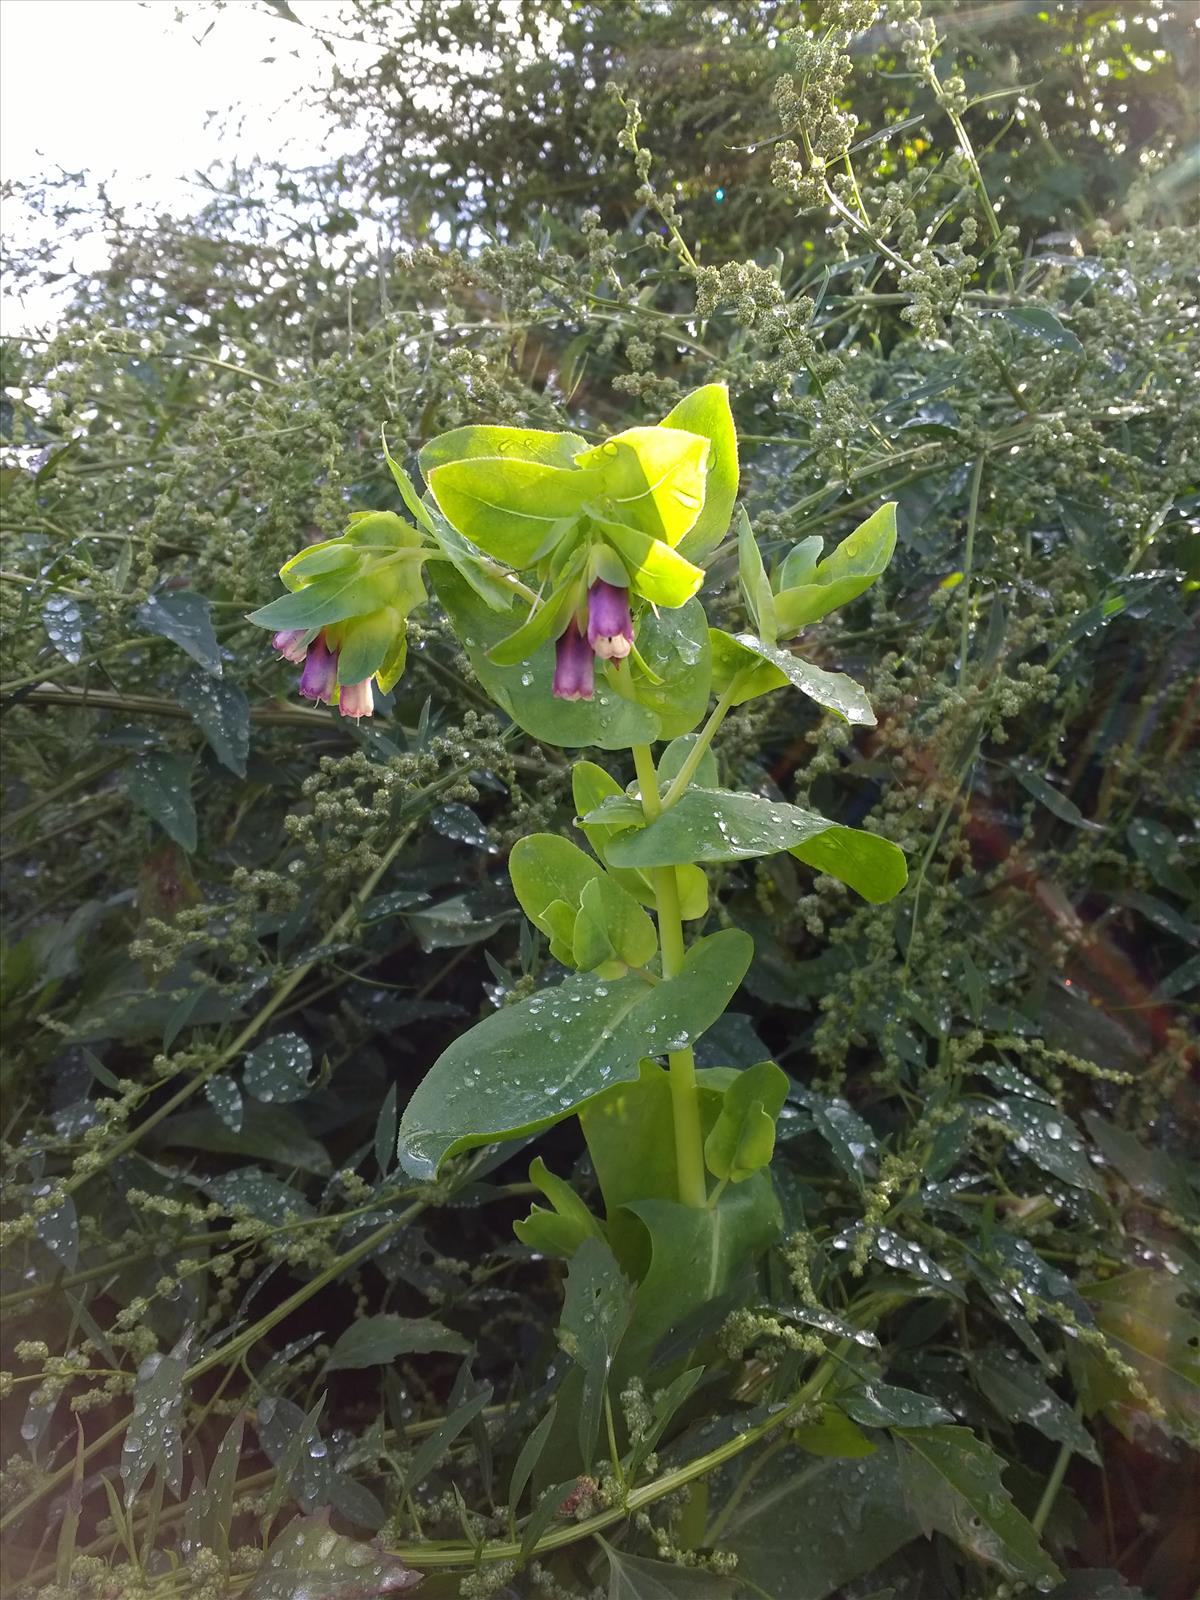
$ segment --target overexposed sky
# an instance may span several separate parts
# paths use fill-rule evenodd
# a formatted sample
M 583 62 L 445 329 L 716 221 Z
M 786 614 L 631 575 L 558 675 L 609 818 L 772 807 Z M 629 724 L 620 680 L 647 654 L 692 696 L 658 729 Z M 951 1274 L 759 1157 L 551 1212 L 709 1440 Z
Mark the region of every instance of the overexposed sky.
M 337 0 L 291 0 L 302 27 L 288 22 L 253 0 L 228 0 L 224 8 L 193 0 L 0 0 L 0 176 L 18 181 L 84 170 L 120 205 L 184 213 L 199 208 L 208 196 L 194 175 L 219 159 L 281 158 L 298 167 L 345 149 L 351 134 L 327 124 L 313 104 L 314 90 L 331 72 L 332 60 L 310 27 L 337 29 Z M 41 305 L 6 306 L 7 329 L 40 320 Z M 7 203 L 4 230 L 19 239 L 22 225 L 16 202 Z M 85 260 L 76 246 L 71 259 L 92 268 L 103 259 Z M 339 56 L 346 61 L 353 47 L 338 43 Z

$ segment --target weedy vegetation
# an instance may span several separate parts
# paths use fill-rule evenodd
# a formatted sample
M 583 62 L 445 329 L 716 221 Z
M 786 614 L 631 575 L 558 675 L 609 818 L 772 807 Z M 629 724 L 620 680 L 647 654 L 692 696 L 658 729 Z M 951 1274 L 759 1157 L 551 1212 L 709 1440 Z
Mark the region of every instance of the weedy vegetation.
M 61 325 L 4 342 L 0 690 L 4 740 L 3 1540 L 9 1592 L 68 1600 L 343 1600 L 387 1593 L 607 1600 L 1188 1600 L 1196 1585 L 1200 1388 L 1195 1001 L 1200 988 L 1198 373 L 1194 17 L 1184 5 L 922 6 L 921 0 L 700 3 L 347 0 L 342 27 L 370 68 L 337 67 L 322 104 L 361 135 L 359 156 L 312 170 L 231 168 L 196 215 L 139 223 L 62 177 L 8 186 L 46 235 L 12 259 L 14 280 L 46 281 L 73 231 L 105 230 L 111 266 L 73 278 Z M 272 2 L 281 42 L 306 21 Z

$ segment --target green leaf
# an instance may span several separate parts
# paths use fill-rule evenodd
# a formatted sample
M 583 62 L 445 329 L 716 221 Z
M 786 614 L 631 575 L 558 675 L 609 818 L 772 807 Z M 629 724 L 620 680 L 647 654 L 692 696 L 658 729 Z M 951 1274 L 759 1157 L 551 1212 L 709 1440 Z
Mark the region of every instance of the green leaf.
M 873 1159 L 878 1149 L 878 1142 L 869 1124 L 842 1098 L 825 1096 L 797 1085 L 793 1087 L 792 1096 L 812 1114 L 815 1130 L 825 1142 L 846 1176 L 861 1189 L 865 1189 L 866 1182 L 873 1169 Z
M 586 439 L 571 433 L 493 425 L 470 425 L 448 431 L 427 442 L 420 450 L 417 461 L 426 480 L 434 468 L 454 462 L 483 458 L 500 458 L 571 469 L 579 453 L 587 449 Z
M 243 1123 L 244 1105 L 241 1093 L 235 1081 L 227 1075 L 219 1075 L 208 1079 L 204 1087 L 205 1096 L 223 1123 L 235 1133 L 240 1131 Z
M 1057 349 L 1076 354 L 1084 354 L 1084 346 L 1076 335 L 1062 324 L 1057 316 L 1048 310 L 1038 307 L 1015 307 L 1002 310 L 985 312 L 984 317 L 988 320 L 998 320 Z
M 740 1588 L 735 1580 L 709 1571 L 686 1567 L 618 1551 L 600 1536 L 595 1535 L 609 1562 L 609 1583 L 607 1600 L 731 1600 Z
M 719 1179 L 740 1183 L 770 1162 L 775 1142 L 775 1122 L 788 1092 L 789 1078 L 775 1063 L 766 1061 L 739 1072 L 724 1094 L 720 1115 L 705 1141 L 704 1152 L 708 1170 Z
M 744 603 L 757 635 L 773 643 L 779 634 L 774 599 L 758 545 L 748 516 L 744 508 L 739 508 L 737 523 L 739 585 Z
M 244 1086 L 257 1100 L 265 1102 L 289 1102 L 305 1098 L 312 1087 L 312 1056 L 308 1043 L 297 1034 L 289 1032 L 272 1037 L 259 1045 L 247 1055 L 244 1068 Z
M 363 569 L 357 559 L 353 566 L 314 580 L 303 587 L 285 594 L 248 615 L 247 620 L 258 626 L 273 630 L 314 629 L 352 617 L 366 615 L 379 609 L 381 603 L 378 579 L 372 572 Z
M 332 1530 L 328 1512 L 298 1517 L 288 1523 L 272 1543 L 246 1592 L 247 1600 L 345 1600 L 350 1598 L 397 1593 L 421 1583 L 421 1574 L 379 1548 L 377 1542 L 365 1543 Z
M 797 657 L 788 649 L 768 644 L 748 633 L 731 636 L 714 628 L 710 631 L 714 654 L 713 689 L 722 694 L 737 673 L 745 674 L 731 702 L 734 707 L 769 692 L 789 682 L 816 703 L 854 725 L 875 726 L 876 719 L 865 692 L 854 680 L 843 674 L 829 672 Z
M 637 647 L 643 660 L 658 681 L 653 683 L 636 674 L 633 679 L 638 705 L 652 713 L 657 720 L 657 739 L 670 740 L 689 732 L 703 719 L 708 708 L 711 684 L 711 648 L 706 617 L 700 601 L 691 598 L 682 606 L 657 612 L 644 610 L 637 627 Z
M 309 1135 L 296 1116 L 285 1107 L 248 1102 L 245 1106 L 242 1128 L 236 1132 L 227 1126 L 210 1110 L 174 1114 L 155 1129 L 152 1138 L 153 1145 L 247 1156 L 276 1164 L 287 1169 L 293 1168 L 316 1173 L 327 1173 L 331 1167 L 329 1154 L 323 1145 Z
M 756 1475 L 749 1493 L 741 1495 L 721 1543 L 739 1556 L 737 1572 L 748 1592 L 774 1600 L 826 1600 L 856 1578 L 873 1570 L 920 1533 L 920 1525 L 902 1494 L 896 1448 L 888 1442 L 867 1459 L 814 1458 L 791 1448 L 779 1453 Z
M 878 1446 L 837 1406 L 825 1405 L 818 1420 L 799 1424 L 791 1433 L 792 1442 L 811 1455 L 845 1458 L 864 1458 L 873 1455 Z
M 787 637 L 860 595 L 880 576 L 890 562 L 896 543 L 896 502 L 888 502 L 861 524 L 825 558 L 815 565 L 810 581 L 777 591 L 774 601 L 779 633 Z M 765 637 L 772 637 L 759 628 L 758 632 Z
M 528 1218 L 514 1223 L 514 1232 L 521 1241 L 533 1248 L 569 1258 L 586 1237 L 604 1239 L 604 1231 L 600 1223 L 569 1183 L 551 1173 L 539 1156 L 530 1166 L 529 1179 L 550 1201 L 554 1210 L 549 1211 L 534 1205 Z
M 415 1177 L 432 1178 L 448 1155 L 494 1140 L 536 1132 L 558 1121 L 613 1082 L 634 1078 L 640 1058 L 648 1053 L 679 1049 L 694 1041 L 722 1013 L 748 967 L 753 947 L 747 934 L 728 929 L 698 941 L 688 952 L 679 974 L 653 985 L 634 973 L 608 982 L 582 973 L 488 1017 L 452 1043 L 417 1088 L 402 1119 L 398 1152 L 401 1165 Z
M 1104 1194 L 1104 1182 L 1089 1161 L 1078 1129 L 1069 1117 L 1055 1107 L 1020 1096 L 1009 1096 L 994 1102 L 990 1112 L 1013 1132 L 1015 1148 L 1040 1168 L 1073 1187 L 1099 1194 Z
M 582 1370 L 583 1377 L 578 1418 L 578 1439 L 585 1469 L 591 1466 L 602 1417 L 605 1394 L 617 1349 L 629 1325 L 634 1303 L 633 1285 L 621 1274 L 609 1245 L 594 1235 L 582 1240 L 572 1259 L 568 1273 L 563 1307 L 558 1330 L 559 1343 Z
M 690 561 L 702 566 L 728 533 L 739 485 L 738 443 L 727 387 L 722 384 L 709 384 L 694 390 L 683 398 L 662 421 L 661 427 L 684 429 L 709 440 L 704 502 L 696 521 L 680 543 L 680 553 Z
M 643 967 L 652 959 L 659 945 L 654 925 L 633 895 L 605 872 L 584 886 L 575 927 L 574 940 L 577 963 L 584 968 L 599 963 L 585 962 L 582 956 L 583 941 L 590 937 L 594 947 L 599 933 L 603 935 L 618 958 L 628 966 Z
M 586 884 L 601 878 L 604 869 L 576 845 L 556 834 L 534 833 L 519 839 L 510 852 L 509 869 L 513 890 L 526 916 L 544 933 L 552 937 L 553 930 L 546 916 L 547 909 L 556 902 L 564 902 L 572 913 L 576 913 Z
M 169 1354 L 154 1352 L 144 1358 L 138 1368 L 133 1391 L 133 1410 L 122 1445 L 121 1472 L 126 1508 L 130 1506 L 152 1471 L 159 1470 L 166 1485 L 178 1496 L 182 1491 L 182 1456 L 183 1384 L 191 1335 L 185 1335 Z
M 1085 817 L 1074 802 L 1051 784 L 1036 770 L 1033 762 L 1028 758 L 1018 758 L 1009 763 L 1010 769 L 1024 788 L 1054 815 L 1073 826 L 1090 831 L 1099 832 L 1104 831 L 1103 825 L 1091 821 Z
M 148 631 L 168 639 L 180 647 L 207 672 L 219 678 L 222 671 L 220 649 L 212 626 L 209 601 L 192 590 L 166 590 L 152 595 L 139 607 L 136 614 L 138 622 Z
M 326 1363 L 327 1370 L 359 1369 L 392 1363 L 401 1355 L 436 1352 L 466 1355 L 471 1348 L 462 1336 L 431 1318 L 413 1318 L 387 1313 L 359 1318 L 338 1338 Z
M 510 610 L 518 592 L 513 582 L 507 580 L 503 571 L 459 534 L 444 517 L 431 497 L 427 497 L 426 506 L 432 525 L 432 533 L 438 550 L 490 611 L 505 612 Z
M 604 1201 L 610 1242 L 623 1269 L 640 1278 L 649 1262 L 648 1243 L 644 1228 L 625 1208 L 635 1200 L 647 1198 L 674 1200 L 679 1196 L 669 1073 L 652 1060 L 641 1060 L 637 1081 L 618 1083 L 580 1108 L 580 1123 Z
M 671 608 L 681 606 L 697 592 L 704 579 L 703 569 L 694 565 L 663 541 L 632 527 L 594 517 L 592 521 L 619 554 L 635 591 L 653 604 Z
M 507 1502 L 511 1516 L 515 1514 L 524 1491 L 540 1459 L 555 1423 L 557 1401 L 551 1403 L 551 1405 L 534 1430 L 523 1443 L 514 1464 L 507 1496 Z
M 779 590 L 797 587 L 811 583 L 823 549 L 824 541 L 818 534 L 806 538 L 795 545 L 781 563 L 777 573 L 775 587 Z
M 838 1395 L 838 1403 L 847 1414 L 864 1426 L 877 1428 L 896 1425 L 908 1427 L 928 1427 L 953 1421 L 952 1414 L 926 1395 L 900 1387 L 867 1380 L 858 1388 Z
M 595 473 L 509 458 L 467 458 L 432 468 L 427 474 L 430 491 L 446 520 L 477 547 L 517 570 L 534 564 L 578 518 L 585 499 L 600 486 Z
M 577 457 L 578 466 L 595 477 L 599 494 L 598 505 L 603 516 L 626 523 L 674 548 L 697 521 L 704 500 L 707 460 L 711 446 L 707 439 L 679 428 L 650 426 L 630 428 Z
M 694 734 L 688 734 L 672 740 L 657 760 L 657 773 L 660 792 L 665 791 L 691 754 L 698 736 Z M 693 775 L 693 781 L 702 787 L 719 787 L 719 774 L 715 755 L 710 747 L 705 750 Z
M 725 1190 L 714 1204 L 701 1208 L 666 1199 L 642 1199 L 629 1203 L 626 1210 L 644 1226 L 649 1242 L 649 1265 L 638 1289 L 634 1318 L 621 1360 L 640 1375 L 665 1337 L 727 1291 L 778 1237 L 783 1217 L 768 1173 L 760 1171 L 746 1182 Z
M 499 666 L 512 666 L 526 661 L 547 643 L 555 641 L 565 628 L 578 599 L 578 564 L 568 569 L 567 579 L 544 601 L 533 607 L 519 627 L 489 651 L 489 658 Z
M 245 777 L 250 738 L 250 709 L 246 696 L 239 686 L 226 680 L 219 680 L 198 671 L 192 671 L 180 683 L 176 692 L 179 702 L 192 716 L 220 763 L 240 777 Z
M 125 768 L 122 778 L 124 789 L 131 802 L 158 824 L 176 844 L 189 853 L 197 847 L 197 820 L 191 793 L 192 763 L 183 756 L 148 751 Z
M 388 447 L 385 429 L 381 429 L 382 448 L 387 465 L 406 508 L 419 527 L 432 534 L 434 530 L 432 518 L 422 501 L 409 475 L 393 458 Z
M 1056 1442 L 1069 1445 L 1074 1452 L 1097 1465 L 1099 1457 L 1090 1435 L 1070 1406 L 1051 1389 L 1037 1368 L 1022 1360 L 1011 1351 L 993 1346 L 971 1357 L 971 1367 L 979 1386 L 1005 1421 L 1026 1423 Z
M 1045 1590 L 1062 1575 L 1041 1546 L 1036 1531 L 1017 1509 L 1002 1481 L 1003 1459 L 965 1427 L 940 1426 L 926 1429 L 895 1429 L 895 1436 L 902 1441 L 901 1462 L 911 1504 L 918 1509 L 926 1526 L 940 1530 L 968 1553 L 1011 1576 L 1028 1581 Z
M 606 857 L 616 866 L 644 869 L 681 863 L 712 863 L 748 859 L 787 850 L 814 869 L 840 879 L 873 904 L 891 899 L 908 879 L 903 853 L 894 844 L 876 835 L 836 824 L 811 811 L 751 794 L 692 787 L 664 814 L 643 828 L 628 828 L 605 845 Z M 589 824 L 603 824 L 618 814 L 614 804 L 607 801 L 584 819 Z

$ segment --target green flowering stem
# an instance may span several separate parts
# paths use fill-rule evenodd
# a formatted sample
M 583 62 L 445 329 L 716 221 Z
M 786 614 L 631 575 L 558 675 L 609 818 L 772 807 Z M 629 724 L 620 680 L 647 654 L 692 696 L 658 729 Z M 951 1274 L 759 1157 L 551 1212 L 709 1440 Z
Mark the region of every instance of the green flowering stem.
M 694 1053 L 690 1047 L 668 1053 L 679 1192 L 681 1203 L 702 1209 L 708 1202 Z M 684 944 L 677 879 L 674 866 L 655 868 L 651 875 L 655 896 L 664 979 L 676 975 L 684 963 Z M 632 748 L 644 814 L 649 821 L 661 814 L 663 808 L 653 756 L 648 745 L 636 745 Z
M 741 683 L 743 674 L 739 671 L 734 676 L 718 701 L 675 777 L 662 798 L 662 809 L 667 809 L 674 805 L 684 793 L 732 704 Z

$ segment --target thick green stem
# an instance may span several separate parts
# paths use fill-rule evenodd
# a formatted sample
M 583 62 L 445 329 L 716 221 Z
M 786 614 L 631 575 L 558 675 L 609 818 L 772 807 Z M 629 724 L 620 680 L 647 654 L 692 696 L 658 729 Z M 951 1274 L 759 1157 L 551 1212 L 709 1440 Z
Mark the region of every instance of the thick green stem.
M 679 1195 L 683 1204 L 701 1208 L 707 1203 L 707 1193 L 694 1054 L 690 1047 L 668 1053 Z M 651 875 L 654 889 L 664 978 L 673 977 L 682 967 L 685 952 L 676 872 L 673 866 L 655 868 Z M 632 748 L 644 815 L 649 822 L 661 814 L 663 808 L 653 756 L 649 746 L 639 745 Z

